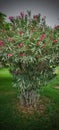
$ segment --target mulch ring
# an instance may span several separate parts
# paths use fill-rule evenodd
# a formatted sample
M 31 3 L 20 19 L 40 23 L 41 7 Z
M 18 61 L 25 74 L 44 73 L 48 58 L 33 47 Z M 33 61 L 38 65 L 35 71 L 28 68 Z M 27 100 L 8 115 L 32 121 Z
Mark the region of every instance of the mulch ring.
M 42 97 L 44 98 L 40 98 L 39 103 L 39 105 L 34 107 L 34 108 L 31 106 L 27 108 L 27 107 L 20 105 L 20 103 L 18 101 L 16 104 L 16 108 L 18 111 L 22 111 L 22 113 L 27 114 L 25 113 L 30 114 L 31 114 L 31 115 L 35 113 L 36 112 L 37 114 L 37 112 L 41 114 L 41 115 L 45 113 L 47 105 L 52 101 L 47 97 Z

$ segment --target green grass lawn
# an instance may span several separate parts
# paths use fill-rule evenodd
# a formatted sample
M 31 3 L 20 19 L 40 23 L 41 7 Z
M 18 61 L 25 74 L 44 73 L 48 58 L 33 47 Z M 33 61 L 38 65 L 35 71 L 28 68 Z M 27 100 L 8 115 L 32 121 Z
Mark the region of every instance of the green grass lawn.
M 59 130 L 59 89 L 55 87 L 58 87 L 59 85 L 59 67 L 57 71 L 56 69 L 57 76 L 52 80 L 50 82 L 41 92 L 40 105 L 39 111 L 33 112 L 33 114 L 31 113 L 25 112 L 27 113 L 22 113 L 20 109 L 19 104 L 17 97 L 17 88 L 12 87 L 12 79 L 13 81 L 12 77 L 7 69 L 0 69 L 0 130 Z

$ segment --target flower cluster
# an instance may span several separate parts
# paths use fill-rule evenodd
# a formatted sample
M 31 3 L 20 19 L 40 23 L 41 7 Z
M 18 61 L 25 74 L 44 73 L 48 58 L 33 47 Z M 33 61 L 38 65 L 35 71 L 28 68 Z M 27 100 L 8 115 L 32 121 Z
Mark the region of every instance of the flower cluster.
M 9 16 L 9 20 L 11 21 L 15 18 L 13 16 Z
M 13 55 L 10 53 L 8 53 L 8 57 L 11 57 Z
M 4 43 L 1 39 L 0 44 L 0 46 L 4 46 Z
M 46 35 L 47 34 L 42 34 L 40 38 L 41 42 L 42 41 L 45 39 Z

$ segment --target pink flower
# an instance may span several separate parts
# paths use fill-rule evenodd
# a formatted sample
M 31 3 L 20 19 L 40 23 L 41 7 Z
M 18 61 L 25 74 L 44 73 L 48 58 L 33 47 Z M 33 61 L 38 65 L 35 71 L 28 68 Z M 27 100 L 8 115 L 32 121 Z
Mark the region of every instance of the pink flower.
M 21 16 L 17 16 L 18 19 L 21 19 Z
M 0 44 L 0 46 L 4 46 L 4 43 L 1 39 Z
M 9 16 L 9 20 L 11 21 L 15 18 L 13 16 Z
M 59 40 L 53 40 L 53 42 L 55 45 L 58 41 Z
M 23 34 L 23 31 L 21 31 L 19 32 L 20 36 Z
M 40 38 L 41 42 L 42 41 L 45 39 L 46 35 L 47 34 L 42 34 Z
M 23 17 L 24 19 L 24 13 L 22 12 L 20 14 L 22 19 Z
M 20 43 L 18 46 L 18 49 L 20 46 L 20 48 L 24 46 L 24 43 Z
M 8 41 L 10 42 L 14 42 L 13 41 L 12 37 L 8 37 Z
M 34 20 L 37 20 L 38 16 L 39 15 L 35 15 L 33 16 Z
M 8 53 L 8 57 L 12 57 L 12 53 Z

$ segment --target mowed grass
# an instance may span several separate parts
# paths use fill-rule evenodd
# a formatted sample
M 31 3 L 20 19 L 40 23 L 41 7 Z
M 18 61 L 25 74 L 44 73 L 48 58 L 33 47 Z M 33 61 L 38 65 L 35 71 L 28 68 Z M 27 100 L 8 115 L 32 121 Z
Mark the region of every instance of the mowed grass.
M 28 112 L 24 113 L 22 113 L 20 109 L 19 104 L 17 97 L 18 90 L 17 89 L 17 88 L 12 87 L 12 83 L 13 79 L 8 70 L 9 69 L 0 69 L 0 130 L 59 130 L 59 88 L 58 90 L 59 82 L 59 67 L 56 71 L 57 75 L 54 79 L 51 80 L 47 86 L 42 89 L 41 93 L 40 104 L 39 111 L 35 110 L 37 111 L 33 112 L 33 114 Z

